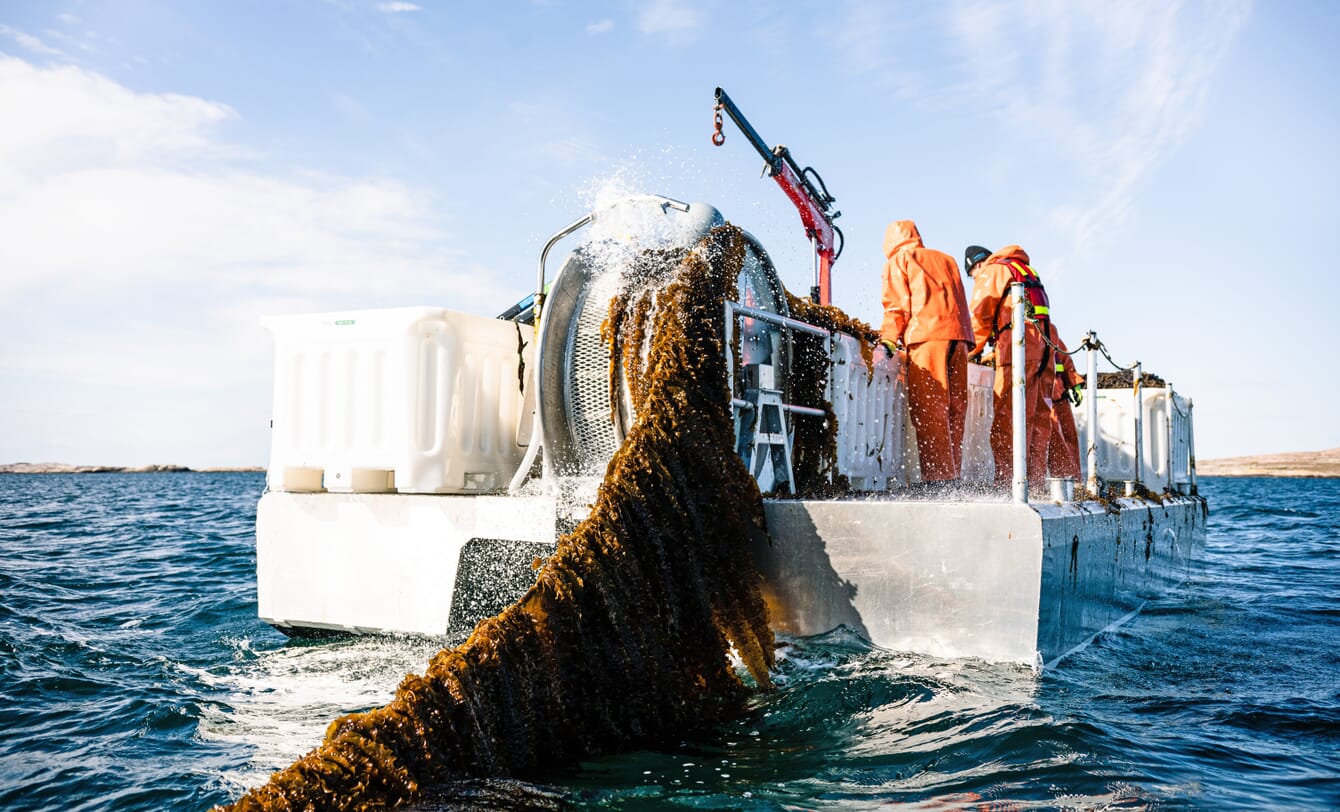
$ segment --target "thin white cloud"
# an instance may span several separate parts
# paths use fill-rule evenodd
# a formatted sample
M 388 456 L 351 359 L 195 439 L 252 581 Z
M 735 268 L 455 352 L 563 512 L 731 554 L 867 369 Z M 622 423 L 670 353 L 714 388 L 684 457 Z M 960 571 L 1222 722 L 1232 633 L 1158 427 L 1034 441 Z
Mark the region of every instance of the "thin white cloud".
M 589 23 L 585 26 L 585 30 L 588 35 L 597 35 L 607 33 L 613 30 L 615 26 L 614 20 L 608 18 Z
M 269 172 L 224 136 L 239 114 L 225 104 L 190 96 L 135 92 L 97 73 L 72 67 L 45 68 L 0 55 L 0 202 L 0 372 L 8 398 L 0 399 L 0 418 L 24 415 L 32 428 L 23 435 L 0 433 L 0 459 L 41 456 L 65 435 L 58 420 L 94 421 L 146 439 L 143 452 L 157 458 L 125 457 L 105 461 L 134 463 L 166 459 L 208 464 L 236 453 L 219 447 L 213 431 L 200 432 L 198 419 L 218 419 L 219 437 L 234 431 L 239 409 L 254 409 L 262 420 L 269 387 L 270 344 L 257 319 L 270 311 L 308 312 L 450 301 L 453 308 L 485 313 L 510 296 L 491 269 L 472 265 L 455 246 L 432 196 L 392 179 Z M 146 402 L 175 404 L 178 416 L 155 430 Z M 84 391 L 79 401 L 61 405 L 63 418 L 44 406 L 61 391 Z M 249 436 L 263 446 L 263 426 Z
M 831 50 L 835 64 L 844 72 L 859 77 L 861 81 L 884 93 L 904 100 L 920 95 L 924 82 L 912 53 L 934 23 L 929 17 L 936 12 L 909 5 L 896 5 L 880 0 L 856 0 L 843 6 L 831 8 L 819 28 L 820 37 L 833 45 Z
M 37 37 L 6 25 L 0 24 L 0 34 L 12 40 L 28 51 L 46 56 L 64 56 L 63 51 L 47 44 Z
M 348 94 L 340 91 L 329 91 L 327 95 L 330 102 L 333 107 L 348 118 L 359 120 L 365 120 L 369 118 L 368 110 L 360 101 Z
M 953 6 L 949 23 L 958 51 L 966 55 L 966 83 L 946 90 L 956 98 L 971 100 L 1003 138 L 1017 138 L 1016 146 L 1049 152 L 1076 180 L 1074 198 L 1059 202 L 1052 214 L 1053 224 L 1068 232 L 1075 250 L 1090 243 L 1100 230 L 1129 218 L 1141 183 L 1168 154 L 1179 147 L 1201 119 L 1206 88 L 1248 16 L 1249 2 L 1169 4 L 1157 1 L 1119 3 L 1074 3 L 1057 0 L 1021 0 L 1017 2 L 967 2 Z
M 0 130 L 0 217 L 10 236 L 0 243 L 0 299 L 24 287 L 59 280 L 85 285 L 138 283 L 177 277 L 188 266 L 193 276 L 237 288 L 252 283 L 307 292 L 376 289 L 380 283 L 358 272 L 388 257 L 410 277 L 441 250 L 444 237 L 427 194 L 395 182 L 308 175 L 275 177 L 247 168 L 246 153 L 220 137 L 217 128 L 238 116 L 231 107 L 195 97 L 135 92 L 99 74 L 72 67 L 44 69 L 15 58 L 0 57 L 0 107 L 10 125 Z M 380 281 L 404 281 L 394 268 L 381 268 Z
M 404 13 L 421 11 L 422 7 L 416 4 L 399 0 L 393 0 L 390 2 L 384 2 L 378 3 L 376 7 L 378 11 L 390 14 Z
M 704 11 L 682 0 L 652 0 L 644 5 L 636 21 L 636 27 L 642 33 L 661 37 L 673 44 L 687 44 L 697 39 L 707 22 L 707 17 Z
M 544 133 L 544 137 L 537 140 L 532 144 L 533 151 L 566 165 L 596 164 L 608 160 L 608 156 L 580 120 L 572 118 L 562 105 L 549 100 L 517 100 L 506 105 L 517 130 Z
M 549 156 L 563 164 L 595 164 L 605 159 L 605 154 L 598 144 L 590 139 L 580 136 L 571 136 L 562 138 L 551 138 L 538 142 L 535 147 L 538 154 Z
M 7 156 L 0 166 L 0 194 L 8 187 L 8 197 L 28 184 L 93 167 L 103 168 L 168 159 L 210 150 L 209 127 L 237 115 L 226 105 L 174 94 L 138 94 L 100 75 L 69 66 L 43 69 L 16 58 L 0 57 L 0 106 L 9 125 L 0 129 L 0 153 Z

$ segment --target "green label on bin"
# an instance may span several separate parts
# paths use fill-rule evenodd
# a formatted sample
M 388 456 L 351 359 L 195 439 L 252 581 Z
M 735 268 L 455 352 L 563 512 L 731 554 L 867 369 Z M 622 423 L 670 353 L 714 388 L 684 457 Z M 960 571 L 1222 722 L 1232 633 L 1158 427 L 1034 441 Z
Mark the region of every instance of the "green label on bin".
M 349 319 L 343 320 L 336 320 L 335 323 L 336 326 L 342 326 L 353 325 L 355 322 L 355 320 Z

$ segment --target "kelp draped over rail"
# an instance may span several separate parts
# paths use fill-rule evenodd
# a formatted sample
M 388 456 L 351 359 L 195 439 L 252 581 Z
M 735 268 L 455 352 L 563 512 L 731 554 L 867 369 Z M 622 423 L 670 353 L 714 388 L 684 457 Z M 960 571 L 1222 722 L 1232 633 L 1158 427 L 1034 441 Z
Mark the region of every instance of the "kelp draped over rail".
M 434 655 L 424 675 L 407 675 L 388 706 L 334 720 L 319 747 L 237 801 L 233 810 L 362 809 L 391 806 L 418 798 L 425 787 L 465 777 L 523 774 L 529 769 L 660 740 L 678 740 L 684 731 L 710 725 L 741 705 L 748 690 L 728 661 L 733 645 L 759 685 L 768 686 L 774 644 L 747 541 L 766 533 L 760 492 L 735 452 L 721 336 L 724 299 L 732 296 L 745 249 L 740 231 L 723 225 L 682 258 L 656 299 L 654 327 L 636 422 L 609 466 L 590 516 L 559 543 L 527 594 L 499 615 L 482 622 L 463 645 Z

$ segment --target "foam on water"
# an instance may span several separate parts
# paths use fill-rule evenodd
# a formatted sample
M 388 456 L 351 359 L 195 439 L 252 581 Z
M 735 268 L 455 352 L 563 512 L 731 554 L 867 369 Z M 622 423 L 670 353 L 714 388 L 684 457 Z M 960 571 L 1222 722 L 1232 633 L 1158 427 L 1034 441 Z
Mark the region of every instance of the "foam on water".
M 1340 696 L 1336 689 L 1340 575 L 1340 480 L 1207 479 L 1200 484 L 1211 505 L 1206 565 L 1193 582 L 1034 680 L 1027 672 L 970 661 L 937 660 L 875 649 L 850 631 L 784 642 L 774 674 L 781 690 L 753 701 L 743 718 L 653 749 L 593 760 L 537 779 L 547 794 L 564 797 L 572 809 L 714 808 L 858 810 L 895 805 L 908 809 L 1329 810 L 1340 808 Z M 289 641 L 256 618 L 253 546 L 254 507 L 263 487 L 262 475 L 139 474 L 0 477 L 0 809 L 134 810 L 201 809 L 237 796 L 236 777 L 256 775 L 282 751 L 301 752 L 329 720 L 328 709 L 379 703 L 405 669 L 417 670 L 417 641 Z M 270 712 L 284 719 L 285 731 L 266 729 Z
M 416 637 L 360 637 L 319 641 L 294 642 L 282 648 L 254 650 L 248 638 L 233 640 L 238 660 L 226 669 L 213 671 L 192 670 L 202 682 L 230 697 L 228 705 L 207 705 L 203 707 L 198 734 L 203 741 L 216 742 L 234 749 L 252 749 L 244 769 L 226 772 L 223 777 L 237 791 L 262 783 L 270 774 L 318 746 L 331 719 L 383 705 L 393 697 L 395 687 L 407 673 L 422 672 L 431 656 L 441 648 L 441 640 Z

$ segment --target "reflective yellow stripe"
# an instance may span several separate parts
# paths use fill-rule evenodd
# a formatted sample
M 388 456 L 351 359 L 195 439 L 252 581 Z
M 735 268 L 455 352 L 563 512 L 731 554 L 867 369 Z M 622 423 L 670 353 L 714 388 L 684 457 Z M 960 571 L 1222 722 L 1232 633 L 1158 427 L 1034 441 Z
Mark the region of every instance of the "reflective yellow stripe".
M 1064 364 L 1058 362 L 1055 366 L 1055 372 L 1064 372 Z
M 1046 306 L 1034 306 L 1033 311 L 1035 315 L 1049 315 L 1049 308 Z

